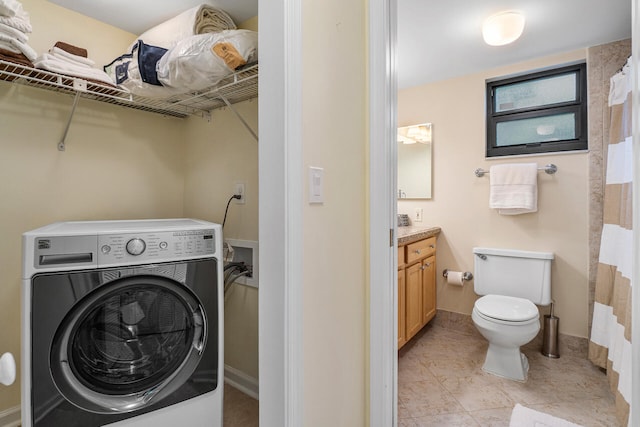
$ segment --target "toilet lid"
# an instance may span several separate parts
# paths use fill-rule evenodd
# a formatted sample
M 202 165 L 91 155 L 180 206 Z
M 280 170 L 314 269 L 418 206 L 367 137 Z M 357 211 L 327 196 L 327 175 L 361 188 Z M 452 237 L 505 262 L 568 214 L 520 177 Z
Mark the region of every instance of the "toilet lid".
M 492 318 L 506 321 L 519 322 L 531 320 L 539 316 L 538 308 L 530 301 L 526 299 L 514 297 L 498 295 L 486 295 L 476 301 L 475 306 L 479 313 Z

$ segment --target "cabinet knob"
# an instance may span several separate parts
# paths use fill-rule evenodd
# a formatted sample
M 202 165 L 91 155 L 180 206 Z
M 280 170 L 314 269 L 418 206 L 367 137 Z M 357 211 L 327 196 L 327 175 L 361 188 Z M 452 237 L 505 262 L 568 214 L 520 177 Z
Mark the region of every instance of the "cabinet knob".
M 431 266 L 431 263 L 425 263 L 425 266 L 422 268 L 429 267 Z
M 420 254 L 422 252 L 420 251 L 422 250 L 418 249 L 414 251 L 416 254 Z
M 435 245 L 433 244 L 431 244 L 430 247 L 431 248 L 435 249 Z

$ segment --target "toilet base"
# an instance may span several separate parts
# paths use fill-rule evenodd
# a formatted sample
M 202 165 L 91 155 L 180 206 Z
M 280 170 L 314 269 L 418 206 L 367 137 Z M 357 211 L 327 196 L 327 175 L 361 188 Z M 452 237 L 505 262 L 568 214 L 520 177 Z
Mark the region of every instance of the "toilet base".
M 527 380 L 529 365 L 527 357 L 521 353 L 519 347 L 506 347 L 499 345 L 490 343 L 487 352 L 484 365 L 482 369 L 486 372 L 504 378 L 523 382 Z

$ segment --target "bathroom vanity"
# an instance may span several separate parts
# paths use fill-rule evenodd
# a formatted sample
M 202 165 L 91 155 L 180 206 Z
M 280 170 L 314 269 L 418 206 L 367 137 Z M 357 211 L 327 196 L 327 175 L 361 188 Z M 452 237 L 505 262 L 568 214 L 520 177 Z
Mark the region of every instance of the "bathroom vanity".
M 407 342 L 435 316 L 436 312 L 436 239 L 441 229 L 437 227 L 398 227 L 398 350 Z

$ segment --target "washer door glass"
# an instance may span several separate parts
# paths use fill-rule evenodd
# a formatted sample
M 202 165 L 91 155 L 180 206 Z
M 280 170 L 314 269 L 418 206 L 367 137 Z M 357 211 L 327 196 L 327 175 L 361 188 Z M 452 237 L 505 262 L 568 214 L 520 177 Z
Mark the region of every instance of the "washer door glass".
M 187 288 L 171 279 L 152 275 L 123 278 L 109 283 L 88 294 L 70 311 L 56 332 L 50 354 L 50 365 L 52 376 L 57 388 L 70 402 L 84 409 L 98 413 L 117 413 L 134 411 L 152 404 L 175 391 L 186 381 L 196 368 L 206 344 L 206 321 L 205 312 L 197 297 Z

